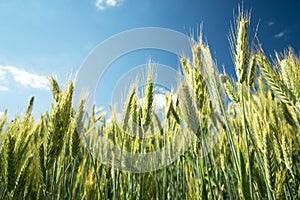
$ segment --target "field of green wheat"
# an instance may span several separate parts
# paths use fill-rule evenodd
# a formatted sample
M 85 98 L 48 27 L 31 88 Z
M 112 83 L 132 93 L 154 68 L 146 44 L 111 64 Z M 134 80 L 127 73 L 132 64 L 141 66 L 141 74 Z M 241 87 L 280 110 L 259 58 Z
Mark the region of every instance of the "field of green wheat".
M 230 37 L 232 56 L 237 79 L 232 78 L 224 72 L 218 71 L 207 44 L 203 42 L 201 36 L 192 46 L 193 56 L 191 60 L 180 58 L 182 71 L 185 81 L 181 81 L 177 91 L 175 90 L 176 102 L 171 95 L 166 96 L 166 106 L 163 111 L 163 119 L 159 121 L 153 108 L 154 82 L 150 76 L 144 90 L 143 104 L 139 104 L 136 90 L 133 86 L 123 110 L 121 123 L 116 120 L 112 111 L 109 124 L 104 114 L 95 109 L 87 115 L 84 99 L 76 109 L 72 105 L 73 82 L 69 84 L 64 92 L 54 78 L 49 78 L 52 87 L 53 99 L 52 108 L 38 119 L 31 114 L 35 98 L 30 99 L 26 114 L 22 117 L 16 116 L 13 121 L 8 121 L 8 111 L 0 118 L 0 199 L 173 199 L 300 199 L 300 60 L 291 48 L 277 54 L 271 59 L 264 52 L 256 37 L 249 38 L 249 15 L 245 12 L 240 12 L 236 18 Z M 81 134 L 93 128 L 98 134 L 107 136 L 113 144 L 129 152 L 145 153 L 161 149 L 167 144 L 172 142 L 178 135 L 192 133 L 197 137 L 191 138 L 189 148 L 171 164 L 153 171 L 142 173 L 134 173 L 106 164 L 101 163 L 83 143 Z M 159 131 L 151 137 L 145 139 L 128 137 L 129 132 L 142 135 L 154 127 Z

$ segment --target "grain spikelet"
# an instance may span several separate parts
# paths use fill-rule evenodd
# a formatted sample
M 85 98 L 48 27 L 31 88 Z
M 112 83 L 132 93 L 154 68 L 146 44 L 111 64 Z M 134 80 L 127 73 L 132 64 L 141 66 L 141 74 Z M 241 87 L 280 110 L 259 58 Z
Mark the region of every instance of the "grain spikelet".
M 131 122 L 131 129 L 133 136 L 136 136 L 137 132 L 138 122 L 137 104 L 137 100 L 135 95 L 132 100 L 132 102 L 130 106 L 130 110 Z
M 167 96 L 166 97 L 166 105 L 169 105 L 167 106 L 166 117 L 167 119 L 171 117 L 172 116 L 173 116 L 177 123 L 180 124 L 180 118 L 173 105 L 172 94 L 171 94 Z
M 58 102 L 60 98 L 61 94 L 61 90 L 58 84 L 54 78 L 52 77 L 47 78 L 49 79 L 52 89 L 52 94 L 55 101 Z
M 193 73 L 192 69 L 193 71 L 192 67 L 186 59 L 182 57 L 183 58 L 180 58 L 181 65 L 183 70 L 184 76 L 186 79 L 188 83 L 192 84 L 193 82 Z
M 284 120 L 293 127 L 297 127 L 298 123 L 297 125 L 297 119 L 294 120 L 294 119 L 291 113 L 295 112 L 294 111 L 290 109 L 288 109 L 288 105 L 284 104 L 281 104 L 279 107 L 280 114 L 282 115 L 282 119 Z
M 286 177 L 286 170 L 282 170 L 284 171 L 278 171 L 276 174 L 276 192 L 275 190 L 276 199 L 284 199 L 284 184 Z
M 64 140 L 64 135 L 68 132 L 70 124 L 71 114 L 71 108 L 73 89 L 73 84 L 70 84 L 67 89 L 65 93 L 62 96 L 58 104 L 56 104 L 52 112 L 51 117 L 51 122 L 48 133 L 47 140 L 46 168 L 49 169 L 52 165 L 54 161 L 58 156 L 63 146 Z
M 275 166 L 274 153 L 272 148 L 272 144 L 269 136 L 267 132 L 265 130 L 263 138 L 264 150 L 263 148 L 264 161 L 265 171 L 267 182 L 271 191 L 275 190 L 274 189 L 275 183 Z
M 39 166 L 41 177 L 43 182 L 42 182 L 45 187 L 46 184 L 46 174 L 45 159 L 44 145 L 42 143 L 39 148 Z
M 289 89 L 293 88 L 292 87 L 291 78 L 292 78 L 292 74 L 291 67 L 290 67 L 287 59 L 282 59 L 284 60 L 281 60 L 280 64 L 280 68 L 283 76 L 283 80 Z
M 198 135 L 199 125 L 200 125 L 199 118 L 198 118 L 196 105 L 189 87 L 186 85 L 182 83 L 179 86 L 178 91 L 179 103 L 183 120 L 187 125 L 193 132 L 194 134 Z
M 33 134 L 32 128 L 33 126 L 33 117 L 32 119 L 31 114 L 33 107 L 34 97 L 31 97 L 28 107 L 20 128 L 17 132 L 18 132 L 16 139 L 15 150 L 16 155 L 16 159 L 18 160 L 22 157 L 22 153 L 23 155 L 26 148 L 29 143 L 30 139 Z
M 295 57 L 292 53 L 288 53 L 290 54 L 280 62 L 280 68 L 282 73 L 283 79 L 285 83 L 288 88 L 295 96 L 298 101 L 300 98 L 300 89 L 299 91 L 300 83 L 299 79 L 300 77 L 300 67 L 296 64 L 297 62 Z
M 290 148 L 288 143 L 288 139 L 287 139 L 285 134 L 282 134 L 282 138 L 281 143 L 283 155 L 285 165 L 289 171 L 292 176 L 294 177 L 293 168 L 292 170 L 293 164 L 291 154 Z
M 71 130 L 73 130 L 71 134 L 70 150 L 72 158 L 76 158 L 80 148 L 80 135 L 84 127 L 83 122 L 83 120 L 85 112 L 84 107 L 84 103 L 85 101 L 81 100 L 76 113 L 75 119 L 72 120 L 73 127 L 74 125 L 75 127 Z
M 247 12 L 244 12 L 239 10 L 239 12 L 238 16 L 236 20 L 236 31 L 232 31 L 232 34 L 230 40 L 232 50 L 234 59 L 235 69 L 238 79 L 239 82 L 241 83 L 245 80 L 247 68 L 248 56 L 248 27 L 250 22 L 250 18 Z
M 198 71 L 200 71 L 202 66 L 201 55 L 201 49 L 199 45 L 197 44 L 195 44 L 192 49 L 193 58 L 193 62 L 194 68 Z
M 128 123 L 130 118 L 130 113 L 132 102 L 135 97 L 136 93 L 136 91 L 135 87 L 133 87 L 127 99 L 127 103 L 125 105 L 123 115 L 123 127 L 122 127 L 124 131 L 126 131 L 128 127 Z
M 267 89 L 264 81 L 262 76 L 260 76 L 257 78 L 258 82 L 259 91 L 261 96 L 267 96 Z
M 8 134 L 7 149 L 7 153 L 6 157 L 7 163 L 7 167 L 6 171 L 7 175 L 6 179 L 7 183 L 7 190 L 10 194 L 13 190 L 15 185 L 16 177 L 16 164 L 14 148 L 15 146 L 15 138 L 12 134 Z
M 1 133 L 6 122 L 8 113 L 7 108 L 4 112 L 3 116 L 0 118 L 0 133 Z
M 153 84 L 151 75 L 149 75 L 147 82 L 143 99 L 143 109 L 142 117 L 143 115 L 142 125 L 145 126 L 149 125 L 151 121 L 152 105 L 154 99 L 154 95 Z
M 256 68 L 256 59 L 255 55 L 252 55 L 249 62 L 248 72 L 247 81 L 248 86 L 252 85 L 254 81 L 255 74 Z
M 296 100 L 295 97 L 290 91 L 277 76 L 276 72 L 273 70 L 269 62 L 266 57 L 261 55 L 257 55 L 257 58 L 256 58 L 261 71 L 263 75 L 266 80 L 268 85 L 273 92 L 277 95 L 282 102 L 289 104 L 294 105 Z
M 235 90 L 228 77 L 226 74 L 221 74 L 220 77 L 221 82 L 226 93 L 229 98 L 236 103 L 240 102 L 239 101 L 239 98 L 236 90 Z
M 33 158 L 33 154 L 32 154 L 28 156 L 25 161 L 22 167 L 16 180 L 14 189 L 12 193 L 14 197 L 17 193 L 18 195 L 18 192 L 23 190 L 26 184 L 24 183 L 26 183 L 27 173 L 29 166 Z
M 202 109 L 205 104 L 207 96 L 207 86 L 205 81 L 204 80 L 203 75 L 202 75 L 200 70 L 195 70 L 194 75 L 195 73 L 195 84 L 194 89 L 196 94 L 197 104 L 199 110 L 203 110 Z

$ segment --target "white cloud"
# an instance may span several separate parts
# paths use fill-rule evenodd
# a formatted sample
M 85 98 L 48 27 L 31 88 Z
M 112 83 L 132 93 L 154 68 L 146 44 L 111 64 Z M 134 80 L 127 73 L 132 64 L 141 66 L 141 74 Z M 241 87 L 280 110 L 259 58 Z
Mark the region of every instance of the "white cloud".
M 0 91 L 8 91 L 8 88 L 5 86 L 0 86 Z
M 110 7 L 115 7 L 117 4 L 117 0 L 107 0 L 106 3 L 107 6 Z
M 0 81 L 4 81 L 5 79 L 6 72 L 3 70 L 2 71 L 0 66 Z
M 166 95 L 164 94 L 154 94 L 154 96 L 153 103 L 156 110 L 161 110 L 165 107 L 166 103 Z
M 171 91 L 161 86 L 156 86 L 155 89 L 155 93 L 162 94 L 169 94 L 170 92 Z
M 49 82 L 46 76 L 42 76 L 34 73 L 28 72 L 22 69 L 18 68 L 14 66 L 0 66 L 0 75 L 0 79 L 4 80 L 7 78 L 6 76 L 8 73 L 12 75 L 14 80 L 24 86 L 33 88 L 37 89 L 41 89 L 48 90 L 49 88 Z
M 155 93 L 153 99 L 153 103 L 152 105 L 155 110 L 161 110 L 165 107 L 166 103 L 166 94 L 161 94 Z M 143 104 L 143 98 L 139 98 L 138 101 L 140 106 L 144 105 Z
M 270 21 L 268 24 L 268 26 L 273 26 L 275 23 L 276 22 Z
M 97 0 L 95 4 L 96 6 L 99 10 L 103 10 L 107 8 L 110 8 L 118 6 L 124 1 L 122 0 Z
M 157 110 L 161 110 L 166 107 L 166 96 L 169 94 L 154 94 L 153 104 L 156 111 Z M 175 103 L 177 99 L 176 95 L 174 94 L 173 93 L 172 98 L 173 105 L 175 105 Z
M 282 38 L 285 34 L 285 32 L 283 31 L 281 32 L 280 32 L 274 35 L 275 38 Z
M 288 39 L 290 31 L 291 30 L 286 29 L 274 35 L 275 38 L 280 39 L 278 38 L 283 38 L 284 40 Z
M 104 10 L 104 8 L 105 8 L 103 4 L 104 4 L 104 0 L 97 0 L 95 4 L 98 9 L 100 10 Z
M 4 112 L 0 111 L 0 119 L 4 114 Z
M 152 105 L 153 107 L 156 111 L 164 109 L 166 105 L 166 96 L 170 94 L 170 90 L 169 90 L 165 88 L 160 86 L 156 86 L 154 92 L 153 103 Z M 173 103 L 177 102 L 176 101 L 176 95 L 174 94 L 173 93 L 172 98 Z M 138 101 L 140 106 L 141 105 L 143 104 L 143 98 L 139 98 Z

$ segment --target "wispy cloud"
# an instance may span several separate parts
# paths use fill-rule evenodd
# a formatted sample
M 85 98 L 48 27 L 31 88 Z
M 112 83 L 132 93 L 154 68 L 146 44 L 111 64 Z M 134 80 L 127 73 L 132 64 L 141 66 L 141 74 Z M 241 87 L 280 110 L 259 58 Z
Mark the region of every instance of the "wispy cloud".
M 289 38 L 289 35 L 291 31 L 292 30 L 286 29 L 282 31 L 281 31 L 274 35 L 274 38 L 279 39 L 284 39 L 285 40 Z
M 275 23 L 276 22 L 270 21 L 268 24 L 268 26 L 273 26 Z
M 283 31 L 281 32 L 280 32 L 274 35 L 275 38 L 283 38 L 281 37 L 285 36 L 285 32 Z
M 99 10 L 103 10 L 107 8 L 110 8 L 115 7 L 120 5 L 124 0 L 97 0 L 95 4 L 96 6 Z
M 49 88 L 49 82 L 46 76 L 42 76 L 34 73 L 32 73 L 16 67 L 14 66 L 0 66 L 0 80 L 4 81 L 5 80 L 8 78 L 8 75 L 11 75 L 16 82 L 24 86 L 29 87 L 36 89 L 41 89 L 48 90 Z M 0 86 L 0 90 L 2 91 L 4 91 L 8 90 L 8 88 L 4 86 Z

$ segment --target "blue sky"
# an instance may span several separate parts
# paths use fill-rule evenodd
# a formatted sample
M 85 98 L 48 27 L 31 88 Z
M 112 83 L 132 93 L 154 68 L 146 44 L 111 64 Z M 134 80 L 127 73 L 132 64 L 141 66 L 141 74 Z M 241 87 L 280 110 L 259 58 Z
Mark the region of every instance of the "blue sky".
M 29 0 L 25 2 L 18 0 L 4 1 L 0 0 L 0 115 L 6 107 L 12 115 L 24 113 L 31 95 L 36 97 L 34 112 L 39 115 L 50 107 L 52 99 L 47 82 L 46 77 L 52 75 L 57 78 L 60 84 L 64 85 L 73 78 L 83 62 L 89 54 L 97 45 L 113 35 L 133 28 L 150 27 L 162 27 L 178 31 L 185 34 L 190 34 L 192 30 L 197 31 L 202 22 L 204 27 L 203 34 L 207 40 L 219 68 L 223 65 L 230 74 L 233 69 L 227 37 L 233 17 L 233 12 L 237 10 L 238 0 L 227 1 L 215 0 L 105 0 L 87 0 L 83 1 L 77 0 L 61 0 L 45 1 Z M 273 0 L 266 1 L 254 0 L 244 1 L 244 7 L 252 10 L 251 33 L 260 19 L 258 36 L 267 54 L 272 54 L 276 51 L 282 51 L 289 46 L 293 47 L 297 53 L 300 49 L 300 25 L 298 21 L 300 16 L 299 10 L 300 6 L 296 1 L 289 0 L 285 1 Z M 167 62 L 178 66 L 178 62 L 169 56 L 153 51 L 146 51 L 136 55 L 131 59 L 126 60 L 131 67 L 143 64 L 150 58 L 159 63 Z M 113 85 L 109 81 L 102 84 Z M 108 81 L 112 74 L 108 74 Z

